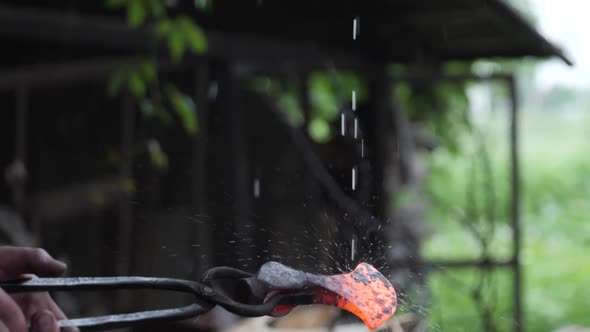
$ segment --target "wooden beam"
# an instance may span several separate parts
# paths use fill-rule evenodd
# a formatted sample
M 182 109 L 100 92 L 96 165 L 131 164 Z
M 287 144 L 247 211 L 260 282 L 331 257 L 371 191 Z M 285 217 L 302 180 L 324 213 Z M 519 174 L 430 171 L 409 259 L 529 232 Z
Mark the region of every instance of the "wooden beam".
M 20 68 L 8 69 L 0 71 L 0 91 L 13 90 L 17 87 L 26 85 L 28 89 L 42 86 L 51 85 L 75 81 L 80 81 L 106 78 L 112 71 L 121 66 L 129 64 L 135 58 L 127 57 L 125 58 L 118 58 L 94 60 L 89 60 L 39 65 L 24 66 Z
M 0 36 L 35 41 L 44 41 L 54 43 L 65 43 L 78 46 L 102 48 L 126 53 L 130 55 L 151 54 L 155 49 L 164 52 L 165 46 L 150 27 L 135 29 L 130 29 L 124 21 L 110 18 L 41 10 L 37 9 L 4 5 L 0 5 Z M 353 52 L 348 50 L 324 49 L 316 44 L 307 42 L 287 42 L 243 35 L 237 36 L 217 31 L 206 31 L 208 43 L 208 48 L 206 56 L 229 59 L 248 60 L 258 62 L 262 61 L 268 64 L 292 61 L 301 64 L 311 64 L 329 60 L 334 61 L 342 66 L 346 64 L 355 64 L 363 61 L 363 56 L 361 52 Z

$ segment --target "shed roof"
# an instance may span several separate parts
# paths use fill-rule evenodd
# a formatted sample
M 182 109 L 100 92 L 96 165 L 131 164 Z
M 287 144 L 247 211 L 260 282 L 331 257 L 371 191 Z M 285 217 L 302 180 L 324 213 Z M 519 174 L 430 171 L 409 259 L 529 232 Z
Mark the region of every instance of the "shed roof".
M 379 58 L 389 61 L 410 62 L 425 60 L 443 61 L 489 57 L 505 57 L 509 58 L 528 56 L 546 57 L 557 56 L 570 63 L 561 50 L 543 37 L 515 10 L 500 0 L 375 0 L 368 1 L 356 0 L 249 0 L 245 1 L 215 0 L 210 14 L 201 14 L 198 19 L 212 29 L 251 35 L 262 35 L 277 39 L 311 42 L 330 47 L 364 50 Z M 353 21 L 357 17 L 359 32 L 357 40 L 353 40 Z
M 192 15 L 208 32 L 211 55 L 225 57 L 257 56 L 264 55 L 265 49 L 254 51 L 263 44 L 250 41 L 261 41 L 275 43 L 275 59 L 287 58 L 291 53 L 293 58 L 300 59 L 301 55 L 296 49 L 303 48 L 358 55 L 387 62 L 435 62 L 484 58 L 547 57 L 556 56 L 570 63 L 561 50 L 543 37 L 518 13 L 500 0 L 294 0 L 213 0 L 210 10 L 198 10 L 193 1 L 180 1 L 172 8 L 172 12 Z M 0 42 L 14 45 L 5 56 L 20 59 L 31 50 L 27 43 L 34 40 L 48 54 L 63 58 L 64 54 L 60 50 L 67 46 L 69 56 L 98 56 L 143 51 L 152 47 L 150 31 L 127 29 L 123 19 L 124 13 L 106 10 L 100 2 L 30 0 L 24 7 L 19 0 L 12 0 L 0 5 Z M 356 18 L 359 37 L 353 40 L 353 22 Z

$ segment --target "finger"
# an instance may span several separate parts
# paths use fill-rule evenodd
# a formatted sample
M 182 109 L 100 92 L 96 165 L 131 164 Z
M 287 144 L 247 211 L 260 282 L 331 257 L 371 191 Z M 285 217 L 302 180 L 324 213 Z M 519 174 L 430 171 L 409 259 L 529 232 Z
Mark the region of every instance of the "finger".
M 6 325 L 1 321 L 0 322 L 0 332 L 10 332 L 10 331 Z
M 31 321 L 31 327 L 30 332 L 59 332 L 59 328 L 55 316 L 51 312 L 47 310 L 43 310 L 36 313 L 33 317 Z
M 24 313 L 27 321 L 31 321 L 36 313 L 45 310 L 51 311 L 57 321 L 63 320 L 67 320 L 67 317 L 47 292 L 44 292 L 42 293 L 32 293 L 14 294 L 12 297 Z M 74 332 L 79 330 L 76 328 L 64 328 L 61 332 Z
M 55 259 L 48 254 L 45 250 L 38 248 L 0 247 L 0 279 L 8 279 L 17 278 L 22 275 L 31 273 L 41 276 L 56 276 L 62 274 L 66 268 L 66 264 Z
M 18 306 L 9 295 L 7 295 L 0 287 L 0 321 L 3 325 L 7 327 L 8 331 L 17 332 L 26 332 L 26 323 L 24 314 Z
M 45 292 L 41 293 L 31 293 L 13 294 L 11 295 L 13 299 L 18 305 L 20 307 L 26 318 L 28 320 L 32 319 L 32 316 L 38 312 L 44 310 L 48 310 L 53 313 L 58 320 L 65 319 L 66 317 L 65 315 L 53 300 L 49 294 Z

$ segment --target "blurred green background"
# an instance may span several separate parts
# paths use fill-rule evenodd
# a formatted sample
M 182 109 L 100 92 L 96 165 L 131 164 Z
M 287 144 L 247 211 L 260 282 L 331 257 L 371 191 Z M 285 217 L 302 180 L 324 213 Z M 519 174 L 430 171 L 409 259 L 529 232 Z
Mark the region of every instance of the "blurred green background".
M 587 313 L 590 306 L 590 291 L 586 283 L 590 270 L 590 265 L 586 259 L 590 248 L 590 204 L 590 159 L 587 154 L 590 117 L 583 108 L 558 109 L 552 110 L 535 110 L 523 108 L 521 116 L 522 206 L 523 239 L 522 260 L 524 271 L 524 306 L 526 331 L 551 331 L 559 327 L 573 324 L 590 327 L 590 317 Z M 459 221 L 466 212 L 466 198 L 470 170 L 473 166 L 473 156 L 478 152 L 477 147 L 464 145 L 460 148 L 466 153 L 454 154 L 442 148 L 428 157 L 432 170 L 428 185 L 433 198 L 428 220 L 434 231 L 423 247 L 423 253 L 427 258 L 478 257 L 482 250 L 478 242 Z M 474 114 L 474 132 L 481 133 L 488 149 L 498 212 L 493 240 L 490 246 L 491 256 L 498 258 L 507 258 L 511 249 L 511 235 L 508 225 L 509 192 L 508 187 L 507 114 Z M 477 271 L 457 270 L 431 274 L 429 280 L 434 299 L 431 315 L 431 326 L 452 331 L 473 331 L 482 329 L 481 313 L 471 298 L 465 295 L 465 290 L 479 283 L 480 275 Z M 493 286 L 483 292 L 491 309 L 497 330 L 507 330 L 511 323 L 512 284 L 510 273 L 497 271 L 487 278 Z M 566 97 L 559 105 L 572 101 Z M 489 190 L 484 186 L 479 186 L 478 191 Z M 478 192 L 470 194 L 477 196 L 485 194 Z

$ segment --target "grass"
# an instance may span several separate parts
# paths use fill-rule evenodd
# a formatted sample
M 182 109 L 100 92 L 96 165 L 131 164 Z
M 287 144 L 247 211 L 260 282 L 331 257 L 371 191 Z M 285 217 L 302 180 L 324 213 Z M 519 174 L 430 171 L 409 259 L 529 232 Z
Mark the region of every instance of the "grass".
M 590 168 L 590 136 L 590 116 L 578 113 L 522 113 L 521 148 L 523 196 L 522 212 L 523 240 L 522 260 L 524 271 L 524 306 L 526 331 L 552 331 L 562 326 L 574 324 L 590 327 L 590 288 L 586 285 L 590 272 Z M 479 244 L 459 221 L 469 215 L 466 203 L 466 187 L 469 182 L 469 170 L 474 158 L 470 154 L 454 157 L 442 150 L 431 156 L 432 174 L 428 182 L 434 199 L 428 218 L 433 234 L 424 244 L 423 253 L 427 258 L 478 258 L 481 252 Z M 470 296 L 472 289 L 477 289 L 478 271 L 446 271 L 431 274 L 428 281 L 434 294 L 431 308 L 431 324 L 433 330 L 454 331 L 482 331 L 481 319 Z M 511 251 L 511 232 L 507 222 L 508 218 L 509 183 L 507 157 L 507 128 L 498 118 L 492 120 L 479 118 L 478 128 L 486 132 L 494 178 L 492 182 L 497 196 L 496 202 L 495 231 L 489 252 L 496 258 L 508 258 Z M 493 310 L 493 319 L 498 331 L 510 331 L 513 323 L 511 315 L 512 287 L 510 274 L 504 271 L 493 273 L 492 281 L 485 287 L 482 295 Z M 470 194 L 480 207 L 488 187 L 479 186 L 480 190 Z M 473 140 L 466 139 L 466 151 L 474 151 Z

